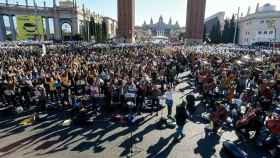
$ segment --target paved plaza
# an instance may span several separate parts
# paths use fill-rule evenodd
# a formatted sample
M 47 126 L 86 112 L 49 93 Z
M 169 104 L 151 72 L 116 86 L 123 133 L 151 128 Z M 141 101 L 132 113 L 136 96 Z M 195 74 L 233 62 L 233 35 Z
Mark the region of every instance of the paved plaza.
M 166 116 L 167 109 L 165 108 L 157 115 L 142 114 L 146 119 L 135 128 L 129 128 L 112 122 L 105 118 L 96 120 L 93 124 L 88 127 L 80 127 L 76 126 L 64 127 L 62 125 L 63 120 L 60 115 L 54 114 L 48 116 L 46 120 L 33 126 L 25 127 L 18 126 L 18 122 L 23 118 L 11 119 L 1 119 L 0 124 L 0 157 L 7 158 L 97 158 L 114 158 L 131 156 L 137 158 L 141 158 L 148 157 L 152 158 L 156 157 L 163 158 L 167 157 L 174 158 L 195 158 L 226 157 L 221 150 L 223 141 L 228 140 L 237 140 L 233 131 L 225 131 L 221 136 L 213 135 L 205 137 L 205 133 L 204 128 L 208 125 L 199 118 L 198 112 L 193 121 L 188 121 L 184 129 L 185 137 L 179 142 L 173 141 L 176 129 L 163 129 L 159 128 L 158 123 L 162 115 Z M 175 105 L 180 104 L 182 100 L 181 97 L 192 89 L 187 83 L 190 79 L 183 77 L 187 74 L 182 74 L 180 78 L 184 80 L 176 88 Z M 260 153 L 251 145 L 245 144 L 241 147 L 246 150 L 250 157 L 262 157 Z M 131 155 L 130 144 L 133 143 L 133 152 Z M 173 114 L 175 113 L 175 106 L 174 107 Z M 132 129 L 133 132 L 131 137 Z

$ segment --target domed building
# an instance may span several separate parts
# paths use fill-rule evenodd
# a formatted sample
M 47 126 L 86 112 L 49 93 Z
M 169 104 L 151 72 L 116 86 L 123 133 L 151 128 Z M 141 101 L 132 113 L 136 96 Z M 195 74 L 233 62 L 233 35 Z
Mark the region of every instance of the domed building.
M 280 40 L 280 11 L 276 10 L 276 6 L 275 6 L 268 3 L 263 6 L 259 8 L 259 3 L 257 6 L 255 12 L 251 14 L 250 11 L 250 7 L 246 16 L 240 18 L 238 24 L 239 22 L 239 44 L 242 45 L 251 45 L 255 43 L 266 42 L 279 42 Z
M 156 23 L 153 22 L 153 19 L 150 20 L 150 24 L 147 24 L 145 21 L 141 28 L 145 31 L 146 31 L 150 32 L 152 36 L 164 36 L 168 37 L 172 36 L 172 32 L 173 33 L 180 29 L 179 23 L 177 22 L 174 24 L 172 24 L 172 19 L 170 18 L 168 23 L 165 23 L 163 18 L 164 17 L 160 16 L 158 22 Z

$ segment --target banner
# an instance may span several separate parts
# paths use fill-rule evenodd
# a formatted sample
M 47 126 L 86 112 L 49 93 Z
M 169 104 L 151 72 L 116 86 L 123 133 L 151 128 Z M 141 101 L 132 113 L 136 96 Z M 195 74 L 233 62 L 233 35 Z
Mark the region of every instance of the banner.
M 17 40 L 24 40 L 37 39 L 41 39 L 43 35 L 44 31 L 43 25 L 43 21 L 41 16 L 16 16 L 17 30 L 18 34 L 17 35 Z

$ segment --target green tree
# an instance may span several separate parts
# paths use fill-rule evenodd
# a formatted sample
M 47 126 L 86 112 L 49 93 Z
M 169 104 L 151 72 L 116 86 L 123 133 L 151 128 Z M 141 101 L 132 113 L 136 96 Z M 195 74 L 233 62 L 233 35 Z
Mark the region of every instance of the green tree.
M 233 43 L 235 30 L 235 24 L 236 26 L 235 21 L 235 17 L 233 13 L 231 20 L 230 21 L 230 26 L 229 37 L 230 43 Z
M 237 25 L 237 29 L 235 41 L 234 43 L 237 44 L 239 40 L 239 27 Z
M 183 40 L 185 36 L 185 33 L 179 33 L 178 38 L 179 40 Z
M 100 38 L 99 34 L 100 30 L 99 27 L 99 23 L 95 23 L 95 38 L 96 42 L 100 42 Z
M 101 25 L 103 24 L 97 23 L 96 22 L 95 28 L 96 26 L 95 32 L 96 30 L 95 34 L 96 32 L 95 38 L 96 36 L 96 42 L 101 42 L 102 40 L 102 26 Z
M 230 28 L 230 24 L 228 18 L 227 20 L 226 18 L 225 23 L 222 35 L 222 43 L 228 43 L 232 42 L 230 40 L 230 35 L 231 37 L 230 33 L 231 35 Z
M 90 19 L 89 27 L 90 35 L 91 36 L 95 36 L 95 21 L 93 16 L 91 16 Z
M 212 28 L 210 33 L 210 37 L 211 41 L 210 43 L 212 43 L 216 44 L 221 43 L 222 39 L 221 41 L 222 38 L 220 23 L 218 20 L 217 22 Z
M 5 37 L 6 40 L 11 41 L 12 41 L 12 34 L 6 34 Z
M 98 27 L 98 23 L 95 22 L 94 25 L 94 30 L 93 31 L 95 39 L 97 42 L 97 37 Z
M 105 42 L 107 40 L 108 36 L 107 31 L 107 27 L 105 21 L 103 21 L 102 24 L 102 34 L 101 38 L 102 36 L 102 41 Z
M 215 43 L 217 41 L 216 38 L 217 40 L 216 31 L 217 33 L 216 29 L 216 25 L 212 26 L 210 33 L 210 43 Z
M 86 40 L 87 35 L 86 34 L 86 24 L 83 20 L 82 27 L 82 32 L 83 40 Z
M 216 26 L 217 26 L 217 43 L 221 43 L 222 41 L 222 35 L 220 22 L 218 19 Z

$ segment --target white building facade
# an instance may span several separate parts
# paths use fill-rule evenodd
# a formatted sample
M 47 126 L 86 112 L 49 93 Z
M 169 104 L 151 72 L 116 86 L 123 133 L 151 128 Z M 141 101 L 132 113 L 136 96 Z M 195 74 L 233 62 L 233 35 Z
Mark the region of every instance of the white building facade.
M 105 20 L 107 32 L 108 37 L 106 38 L 110 39 L 115 38 L 117 34 L 117 21 L 109 17 L 103 17 L 104 22 Z
M 268 4 L 266 4 L 260 8 L 257 6 L 255 13 L 251 14 L 248 12 L 247 16 L 239 18 L 239 42 L 237 42 L 241 45 L 251 45 L 255 43 L 262 42 L 279 42 L 280 40 L 280 11 L 277 11 L 275 6 Z

